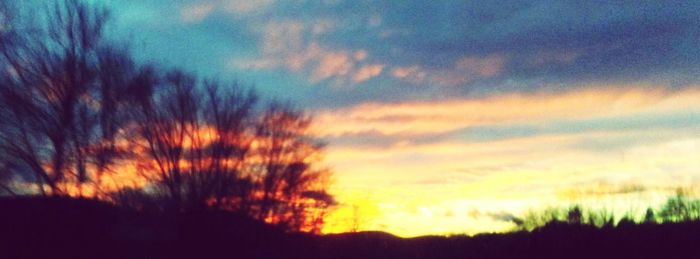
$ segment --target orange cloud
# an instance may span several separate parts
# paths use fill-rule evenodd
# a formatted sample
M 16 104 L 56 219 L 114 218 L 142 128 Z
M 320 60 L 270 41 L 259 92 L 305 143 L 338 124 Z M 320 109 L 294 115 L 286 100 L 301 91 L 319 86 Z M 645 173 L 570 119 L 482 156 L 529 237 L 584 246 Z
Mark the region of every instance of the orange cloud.
M 422 82 L 426 78 L 428 73 L 421 68 L 420 66 L 416 65 L 404 67 L 397 67 L 392 70 L 392 75 L 397 78 L 411 81 L 415 83 Z
M 700 110 L 700 105 L 695 98 L 700 98 L 700 90 L 672 91 L 657 88 L 638 86 L 599 86 L 586 89 L 552 93 L 512 94 L 493 96 L 480 99 L 471 98 L 433 101 L 423 101 L 396 103 L 366 103 L 347 108 L 322 111 L 317 114 L 318 130 L 322 135 L 333 136 L 371 132 L 375 132 L 387 135 L 413 135 L 442 133 L 474 126 L 521 123 L 539 123 L 551 120 L 574 120 L 599 118 L 644 112 L 665 112 L 685 110 L 691 108 Z
M 495 55 L 484 57 L 474 57 L 468 56 L 460 58 L 450 67 L 442 69 L 429 69 L 416 65 L 401 67 L 397 67 L 392 70 L 392 75 L 396 78 L 402 79 L 414 83 L 421 83 L 427 80 L 430 83 L 434 83 L 449 86 L 454 86 L 472 81 L 476 79 L 492 77 L 501 73 L 505 65 L 506 61 L 503 56 Z
M 333 52 L 323 53 L 320 58 L 318 66 L 314 69 L 311 75 L 311 81 L 318 81 L 330 78 L 331 77 L 348 75 L 354 68 L 354 64 L 347 52 L 342 51 L 338 52 Z
M 356 83 L 362 82 L 377 76 L 381 73 L 384 67 L 384 65 L 378 64 L 369 64 L 371 65 L 366 65 L 357 70 L 353 78 L 353 81 L 358 82 Z
M 292 20 L 278 21 L 271 21 L 257 31 L 261 34 L 261 42 L 259 46 L 260 56 L 241 60 L 237 58 L 230 61 L 230 65 L 235 68 L 252 69 L 270 69 L 283 68 L 294 72 L 307 74 L 310 82 L 315 83 L 325 80 L 332 80 L 335 84 L 359 83 L 379 75 L 384 68 L 384 64 L 370 63 L 369 54 L 365 49 L 338 49 L 325 46 L 317 41 L 318 36 L 327 32 L 335 27 L 335 21 L 328 19 L 319 19 L 319 20 L 304 22 Z

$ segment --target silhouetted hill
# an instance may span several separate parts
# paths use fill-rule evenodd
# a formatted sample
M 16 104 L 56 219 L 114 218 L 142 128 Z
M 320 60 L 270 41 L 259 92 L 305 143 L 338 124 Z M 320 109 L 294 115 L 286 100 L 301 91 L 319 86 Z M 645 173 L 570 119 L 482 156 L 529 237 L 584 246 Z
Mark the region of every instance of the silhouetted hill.
M 448 237 L 434 236 L 405 239 L 381 232 L 364 232 L 316 236 L 305 234 L 285 234 L 281 230 L 243 216 L 225 212 L 207 211 L 174 214 L 174 213 L 137 212 L 90 200 L 42 198 L 21 198 L 17 199 L 0 199 L 0 258 L 674 258 L 700 258 L 700 223 L 626 225 L 622 227 L 599 229 L 587 226 L 553 223 L 529 233 L 525 232 Z
M 286 236 L 279 230 L 266 224 L 233 213 L 209 211 L 182 213 L 172 213 L 138 212 L 113 206 L 102 202 L 92 200 L 49 198 L 21 198 L 17 199 L 0 199 L 0 250 L 7 255 L 0 258 L 200 258 L 200 256 L 212 256 L 219 252 L 228 252 L 247 258 L 276 256 L 275 251 L 268 248 L 279 243 Z

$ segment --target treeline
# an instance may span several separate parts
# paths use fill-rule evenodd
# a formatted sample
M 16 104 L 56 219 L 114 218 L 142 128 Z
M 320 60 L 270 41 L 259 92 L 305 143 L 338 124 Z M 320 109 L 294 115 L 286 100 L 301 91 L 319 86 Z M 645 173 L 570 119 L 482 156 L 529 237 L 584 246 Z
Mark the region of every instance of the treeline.
M 3 1 L 0 5 L 0 191 L 8 195 L 71 196 L 100 199 L 143 210 L 148 209 L 181 211 L 214 208 L 234 211 L 293 230 L 318 231 L 322 227 L 324 213 L 336 202 L 326 191 L 329 171 L 317 165 L 325 145 L 310 133 L 311 117 L 289 104 L 280 102 L 262 102 L 254 90 L 236 83 L 225 84 L 213 79 L 203 80 L 193 74 L 152 64 L 140 64 L 134 61 L 128 48 L 105 39 L 105 28 L 109 14 L 104 8 L 76 0 L 64 0 L 45 4 L 46 15 L 39 18 L 21 16 L 19 10 L 36 9 L 28 2 Z
M 692 198 L 684 191 L 678 190 L 676 194 L 668 199 L 660 208 L 656 209 L 648 207 L 643 214 L 637 215 L 628 212 L 622 216 L 616 215 L 613 210 L 585 208 L 579 205 L 575 205 L 569 208 L 553 207 L 538 211 L 530 211 L 520 218 L 514 217 L 512 220 L 516 226 L 516 230 L 523 230 L 530 231 L 553 224 L 587 225 L 602 228 L 609 228 L 620 226 L 638 224 L 677 223 L 684 222 L 696 222 L 700 221 L 700 199 Z

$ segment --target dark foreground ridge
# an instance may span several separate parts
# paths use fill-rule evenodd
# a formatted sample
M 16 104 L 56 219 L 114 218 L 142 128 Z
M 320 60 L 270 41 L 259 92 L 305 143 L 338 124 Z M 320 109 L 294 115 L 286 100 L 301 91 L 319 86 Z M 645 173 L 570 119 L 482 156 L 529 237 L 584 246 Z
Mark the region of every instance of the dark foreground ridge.
M 305 234 L 287 234 L 276 228 L 236 214 L 208 211 L 173 214 L 137 212 L 90 200 L 46 198 L 17 198 L 13 199 L 0 199 L 0 258 L 384 258 L 648 258 L 700 258 L 700 223 L 626 225 L 615 228 L 596 229 L 588 226 L 552 224 L 531 233 L 490 234 L 477 236 L 423 237 L 404 239 L 380 232 L 367 232 L 316 236 Z

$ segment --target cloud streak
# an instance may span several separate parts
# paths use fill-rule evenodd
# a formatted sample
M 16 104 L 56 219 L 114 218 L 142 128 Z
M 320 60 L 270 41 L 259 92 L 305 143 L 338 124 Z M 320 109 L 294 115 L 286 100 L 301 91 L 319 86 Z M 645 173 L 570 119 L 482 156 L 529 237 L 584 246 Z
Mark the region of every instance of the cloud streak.
M 345 108 L 322 111 L 317 114 L 320 133 L 327 136 L 339 136 L 374 132 L 386 135 L 394 135 L 413 136 L 425 134 L 439 134 L 462 129 L 494 125 L 510 125 L 521 123 L 539 124 L 564 120 L 571 121 L 620 116 L 629 116 L 647 113 L 654 114 L 693 110 L 699 112 L 700 106 L 693 98 L 700 98 L 700 91 L 694 90 L 677 91 L 651 87 L 615 86 L 598 86 L 591 88 L 553 93 L 515 94 L 507 94 L 478 99 L 461 99 L 390 103 L 368 103 Z
M 309 22 L 293 20 L 279 21 L 271 21 L 265 24 L 259 32 L 261 38 L 259 48 L 260 53 L 257 57 L 245 59 L 235 58 L 231 61 L 233 66 L 238 68 L 259 70 L 268 69 L 277 69 L 281 68 L 293 72 L 307 75 L 311 84 L 329 80 L 335 84 L 342 85 L 353 83 L 360 83 L 376 77 L 382 72 L 384 65 L 376 63 L 369 63 L 370 54 L 365 49 L 336 49 L 323 45 L 318 41 L 318 37 L 326 33 L 334 28 L 334 21 L 327 19 L 320 19 Z
M 191 23 L 200 22 L 214 11 L 215 5 L 211 3 L 203 3 L 199 4 L 189 5 L 182 8 L 180 13 L 182 21 L 186 23 Z

